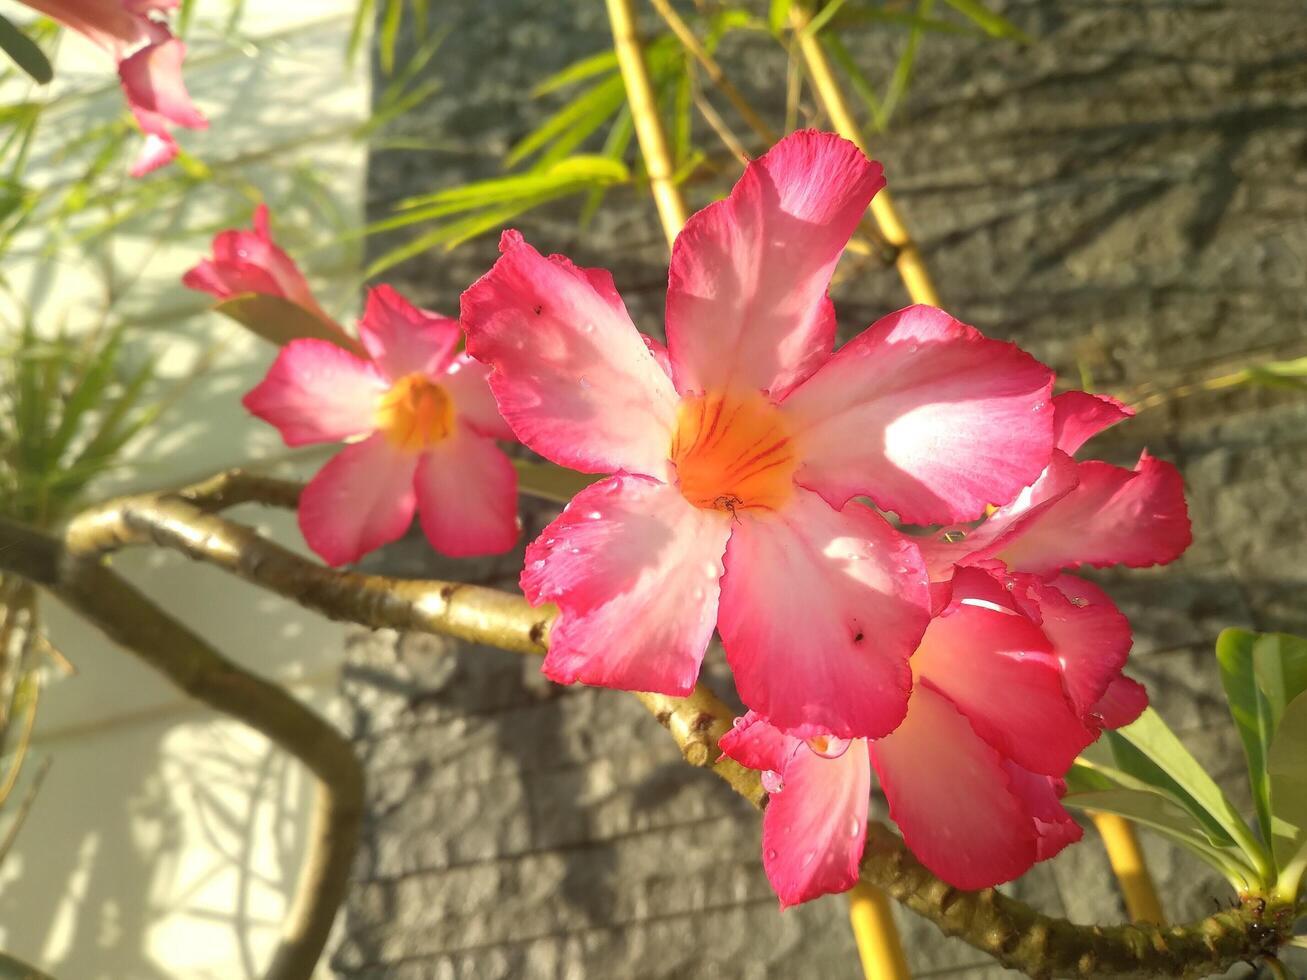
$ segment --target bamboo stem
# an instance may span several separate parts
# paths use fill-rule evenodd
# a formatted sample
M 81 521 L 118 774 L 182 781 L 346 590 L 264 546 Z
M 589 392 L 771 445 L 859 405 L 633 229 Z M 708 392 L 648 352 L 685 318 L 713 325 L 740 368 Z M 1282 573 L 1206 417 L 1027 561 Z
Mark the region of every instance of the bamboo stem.
M 818 37 L 805 31 L 812 16 L 803 3 L 794 2 L 790 11 L 791 22 L 813 89 L 837 132 L 867 153 L 861 129 L 849 108 Z M 883 188 L 872 199 L 870 210 L 884 238 L 896 251 L 895 265 L 913 303 L 940 306 L 940 299 L 918 246 L 911 236 L 888 190 Z
M 1119 883 L 1131 921 L 1161 925 L 1165 922 L 1160 901 L 1134 829 L 1128 821 L 1118 815 L 1095 812 L 1091 817 L 1100 835 L 1112 869 Z
M 649 178 L 651 189 L 667 241 L 671 246 L 689 214 L 674 180 L 674 169 L 636 27 L 632 0 L 607 0 L 607 7 L 613 38 L 614 46 L 632 114 L 636 134 Z
M 886 894 L 864 882 L 859 882 L 849 893 L 849 915 L 864 974 L 867 980 L 908 980 L 911 976 L 895 921 Z

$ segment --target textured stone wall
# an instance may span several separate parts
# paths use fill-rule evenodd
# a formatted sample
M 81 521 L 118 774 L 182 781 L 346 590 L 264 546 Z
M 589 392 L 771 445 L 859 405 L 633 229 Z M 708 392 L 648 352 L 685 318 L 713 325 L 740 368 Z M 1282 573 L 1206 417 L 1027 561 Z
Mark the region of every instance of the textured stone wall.
M 1082 373 L 1101 389 L 1130 392 L 1220 370 L 1249 356 L 1307 354 L 1307 16 L 1297 0 L 1118 0 L 1009 2 L 1005 12 L 1039 41 L 1030 48 L 960 38 L 928 37 L 906 107 L 874 149 L 937 274 L 947 307 L 991 335 L 1017 341 L 1073 379 Z M 352 639 L 346 689 L 373 784 L 367 837 L 334 966 L 345 977 L 859 977 L 842 898 L 826 898 L 780 915 L 758 864 L 758 817 L 714 779 L 684 766 L 671 742 L 632 699 L 610 692 L 552 687 L 522 657 L 436 638 L 361 634 Z M 1210 644 L 1227 624 L 1307 632 L 1306 398 L 1292 393 L 1243 390 L 1191 395 L 1150 410 L 1092 447 L 1115 462 L 1130 463 L 1143 445 L 1184 468 L 1197 539 L 1188 556 L 1169 569 L 1099 575 L 1135 623 L 1134 675 L 1147 682 L 1160 711 L 1241 800 L 1240 755 L 1224 712 Z M 529 83 L 608 42 L 601 4 L 463 0 L 442 5 L 438 17 L 451 36 L 430 67 L 444 88 L 404 126 L 435 149 L 373 153 L 369 195 L 375 217 L 402 196 L 498 172 L 500 154 L 551 108 L 519 98 Z M 537 246 L 610 268 L 640 326 L 658 333 L 666 254 L 650 202 L 618 191 L 589 230 L 579 231 L 570 208 L 532 215 L 519 224 Z M 1010 887 L 1042 908 L 1084 922 L 1117 920 L 1124 914 L 1093 831 L 1085 842 Z M 452 253 L 417 257 L 390 278 L 418 300 L 452 313 L 460 290 L 494 260 L 493 235 Z M 834 296 L 845 336 L 907 301 L 894 273 L 866 261 L 845 263 Z M 899 918 L 916 975 L 985 978 L 1005 973 L 906 913 Z M 1150 838 L 1147 853 L 1175 918 L 1203 913 L 1224 890 L 1187 857 Z M 409 540 L 373 559 L 390 573 L 451 576 L 512 587 L 521 558 L 450 564 Z M 734 76 L 769 105 L 784 63 L 763 40 L 729 42 L 722 53 Z M 895 36 L 870 34 L 857 53 L 866 65 L 891 64 Z M 709 672 L 726 687 L 719 651 L 712 652 Z M 528 539 L 550 513 L 529 513 Z

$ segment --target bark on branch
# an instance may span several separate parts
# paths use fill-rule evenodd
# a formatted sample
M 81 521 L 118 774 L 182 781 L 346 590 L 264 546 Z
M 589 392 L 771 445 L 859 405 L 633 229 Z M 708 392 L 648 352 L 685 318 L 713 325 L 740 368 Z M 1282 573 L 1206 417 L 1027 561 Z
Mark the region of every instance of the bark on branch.
M 115 638 L 136 649 L 195 696 L 268 732 L 298 754 L 306 731 L 281 730 L 287 695 L 224 661 L 100 564 L 103 555 L 130 545 L 159 545 L 214 565 L 330 617 L 369 626 L 439 633 L 527 654 L 544 654 L 555 610 L 531 608 L 523 598 L 492 589 L 450 582 L 405 580 L 329 570 L 264 539 L 250 529 L 213 513 L 236 502 L 292 500 L 292 484 L 264 485 L 216 478 L 203 493 L 192 487 L 174 494 L 129 497 L 94 508 L 74 519 L 66 534 L 67 556 L 49 554 L 62 546 L 28 529 L 0 522 L 0 571 L 13 571 L 50 588 Z M 861 877 L 954 936 L 1033 977 L 1069 977 L 1096 980 L 1154 977 L 1196 977 L 1222 971 L 1238 962 L 1271 955 L 1289 938 L 1293 910 L 1252 903 L 1182 926 L 1079 926 L 1047 916 L 996 891 L 962 892 L 936 878 L 918 862 L 889 827 L 871 823 Z M 759 774 L 718 756 L 717 741 L 733 722 L 731 709 L 702 684 L 686 699 L 646 693 L 635 695 L 672 735 L 688 762 L 712 770 L 757 807 L 766 802 Z M 331 758 L 315 758 L 314 771 L 325 777 L 337 765 L 358 765 L 335 731 Z M 327 726 L 294 702 L 317 726 Z M 339 902 L 344 881 L 332 900 Z

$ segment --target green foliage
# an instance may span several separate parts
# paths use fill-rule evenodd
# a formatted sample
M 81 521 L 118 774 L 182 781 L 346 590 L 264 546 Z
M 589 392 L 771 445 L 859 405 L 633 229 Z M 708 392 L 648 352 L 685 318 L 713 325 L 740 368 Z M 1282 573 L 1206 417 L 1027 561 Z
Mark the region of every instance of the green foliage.
M 1072 792 L 1064 800 L 1070 806 L 1119 814 L 1151 828 L 1187 848 L 1223 874 L 1242 893 L 1262 894 L 1290 904 L 1297 901 L 1307 860 L 1307 640 L 1282 634 L 1262 634 L 1233 629 L 1224 631 L 1217 641 L 1216 654 L 1233 722 L 1243 744 L 1259 833 L 1255 833 L 1222 791 L 1154 711 L 1148 709 L 1135 723 L 1111 733 L 1081 756 L 1067 780 Z
M 39 84 L 46 84 L 53 79 L 53 70 L 43 51 L 36 43 L 6 18 L 0 15 L 0 47 L 14 63 Z
M 146 403 L 144 395 L 152 374 L 150 362 L 128 369 L 122 361 L 122 328 L 76 341 L 62 334 L 49 343 L 40 339 L 30 322 L 21 329 L 10 350 L 5 351 L 0 376 L 0 514 L 37 526 L 49 526 L 78 506 L 92 480 L 117 466 L 124 446 L 158 415 L 162 405 Z

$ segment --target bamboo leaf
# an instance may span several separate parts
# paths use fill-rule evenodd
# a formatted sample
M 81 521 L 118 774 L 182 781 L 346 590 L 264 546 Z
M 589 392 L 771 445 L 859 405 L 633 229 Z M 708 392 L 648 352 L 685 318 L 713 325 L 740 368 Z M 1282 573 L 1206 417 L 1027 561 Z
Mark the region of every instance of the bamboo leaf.
M 944 0 L 947 4 L 974 23 L 992 37 L 1012 39 L 1024 44 L 1033 43 L 1033 39 L 1010 21 L 993 11 L 977 0 Z
M 773 35 L 779 36 L 788 22 L 791 0 L 770 0 L 768 11 L 768 28 Z
M 815 35 L 825 27 L 844 5 L 847 0 L 829 0 L 831 1 L 820 8 L 803 28 L 802 33 L 805 37 L 810 37 Z
M 575 138 L 577 131 L 582 133 L 581 139 L 598 128 L 625 103 L 625 88 L 620 75 L 614 75 L 594 85 L 553 114 L 534 130 L 515 144 L 506 156 L 506 165 L 510 167 L 515 165 L 552 142 L 567 134 Z
M 0 46 L 15 64 L 40 85 L 47 84 L 53 79 L 53 72 L 50 62 L 39 46 L 5 17 L 0 16 Z
M 376 0 L 358 0 L 346 47 L 346 63 L 350 65 L 354 63 L 361 48 L 373 15 Z
M 581 81 L 603 74 L 616 72 L 618 68 L 616 54 L 612 49 L 605 50 L 578 60 L 540 82 L 531 91 L 531 96 L 537 98 Z
M 387 0 L 378 39 L 378 53 L 382 72 L 387 76 L 392 75 L 394 70 L 395 51 L 399 30 L 402 22 L 403 0 Z

